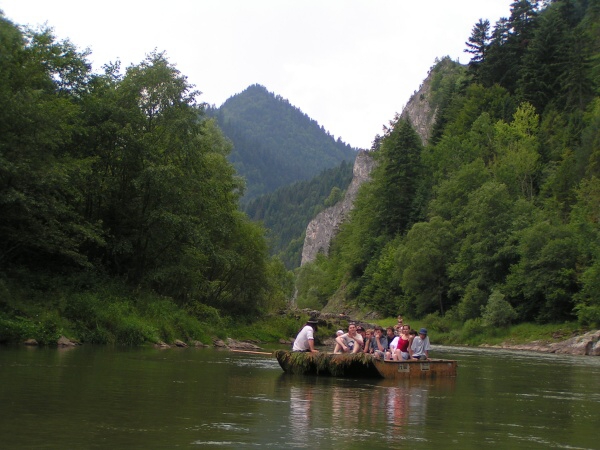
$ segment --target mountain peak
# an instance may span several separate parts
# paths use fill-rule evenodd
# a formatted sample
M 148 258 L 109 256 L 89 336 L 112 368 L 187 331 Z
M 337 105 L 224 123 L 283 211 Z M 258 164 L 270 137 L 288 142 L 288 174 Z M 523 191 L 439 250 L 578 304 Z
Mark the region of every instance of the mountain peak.
M 219 125 L 227 137 L 233 142 L 234 148 L 230 156 L 230 160 L 240 175 L 246 179 L 247 187 L 244 200 L 248 200 L 264 193 L 271 192 L 277 188 L 297 181 L 310 179 L 326 169 L 337 166 L 343 161 L 353 161 L 357 151 L 340 139 L 336 139 L 314 120 L 310 118 L 286 99 L 271 92 L 265 87 L 259 84 L 253 84 L 241 92 L 227 99 L 220 108 L 210 114 L 217 118 Z

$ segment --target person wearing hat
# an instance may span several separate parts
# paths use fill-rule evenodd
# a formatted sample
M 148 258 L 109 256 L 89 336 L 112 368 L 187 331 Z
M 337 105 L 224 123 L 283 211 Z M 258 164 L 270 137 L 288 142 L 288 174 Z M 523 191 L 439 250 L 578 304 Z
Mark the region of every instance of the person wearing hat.
M 419 331 L 419 335 L 414 338 L 410 347 L 412 359 L 429 360 L 429 353 L 428 353 L 431 348 L 429 339 L 427 335 L 427 329 L 421 328 Z
M 314 332 L 317 331 L 318 325 L 318 321 L 312 318 L 306 322 L 305 326 L 301 329 L 296 338 L 294 342 L 292 350 L 295 352 L 308 352 L 315 353 L 319 351 L 315 349 L 314 342 Z

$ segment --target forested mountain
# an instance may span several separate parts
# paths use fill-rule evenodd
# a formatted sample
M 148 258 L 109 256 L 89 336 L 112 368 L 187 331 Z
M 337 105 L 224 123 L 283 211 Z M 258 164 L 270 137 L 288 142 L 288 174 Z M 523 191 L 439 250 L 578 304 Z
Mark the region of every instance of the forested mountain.
M 267 91 L 266 87 L 256 84 L 231 97 L 218 109 L 211 108 L 207 110 L 208 114 L 215 117 L 222 131 L 233 142 L 233 150 L 229 157 L 237 172 L 246 179 L 245 202 L 262 194 L 272 192 L 279 187 L 303 180 L 307 180 L 319 174 L 323 170 L 337 166 L 343 161 L 353 161 L 357 152 L 338 138 L 337 140 L 315 121 L 281 97 Z
M 349 221 L 343 225 L 328 255 L 302 268 L 297 283 L 299 304 L 322 308 L 332 298 L 387 314 L 404 313 L 442 331 L 451 329 L 453 324 L 468 331 L 526 321 L 550 323 L 576 319 L 584 326 L 599 326 L 600 322 L 600 0 L 559 0 L 548 2 L 520 0 L 511 4 L 511 17 L 500 19 L 493 28 L 486 19 L 476 23 L 466 44 L 472 59 L 467 68 L 445 60 L 433 69 L 432 97 L 438 110 L 431 140 L 423 147 L 410 122 L 397 115 L 377 142 L 374 156 L 378 162 L 370 183 L 363 185 Z
M 334 204 L 343 198 L 344 192 L 352 180 L 353 172 L 353 163 L 343 161 L 340 166 L 325 170 L 317 176 L 310 180 L 296 182 L 290 185 L 279 188 L 272 193 L 263 195 L 251 201 L 246 205 L 244 210 L 252 220 L 261 221 L 268 230 L 268 236 L 271 248 L 271 254 L 276 255 L 282 260 L 288 269 L 299 267 L 301 260 L 303 243 L 307 225 L 320 211 Z

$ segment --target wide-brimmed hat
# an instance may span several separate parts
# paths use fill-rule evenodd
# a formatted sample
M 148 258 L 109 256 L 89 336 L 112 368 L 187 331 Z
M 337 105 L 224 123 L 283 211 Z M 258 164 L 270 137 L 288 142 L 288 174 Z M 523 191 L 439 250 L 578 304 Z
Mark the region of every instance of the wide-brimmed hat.
M 428 329 L 422 328 L 419 330 L 419 334 L 422 334 L 427 335 L 427 330 Z
M 318 321 L 314 319 L 309 319 L 307 322 L 307 324 L 312 325 L 318 325 Z

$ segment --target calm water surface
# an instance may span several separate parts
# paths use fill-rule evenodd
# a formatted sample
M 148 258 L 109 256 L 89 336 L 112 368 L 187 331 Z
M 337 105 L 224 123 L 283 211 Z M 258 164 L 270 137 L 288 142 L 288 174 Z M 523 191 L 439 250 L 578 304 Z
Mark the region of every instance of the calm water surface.
M 284 375 L 274 358 L 209 349 L 126 349 L 84 346 L 68 350 L 14 347 L 0 347 L 0 449 L 175 448 L 289 448 L 378 449 L 389 448 L 474 449 L 487 448 L 528 449 L 545 448 L 600 449 L 600 358 L 572 357 L 516 352 L 437 347 L 432 356 L 459 360 L 458 376 L 454 379 L 392 383 L 385 380 L 354 380 Z

